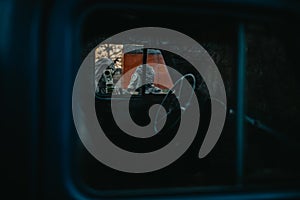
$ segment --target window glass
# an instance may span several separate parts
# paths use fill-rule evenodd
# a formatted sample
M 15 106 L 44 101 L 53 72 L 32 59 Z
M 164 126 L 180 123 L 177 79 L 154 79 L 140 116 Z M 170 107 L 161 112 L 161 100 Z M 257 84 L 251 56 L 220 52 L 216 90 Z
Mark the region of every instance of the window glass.
M 182 74 L 194 74 L 196 81 L 196 93 L 201 105 L 201 119 L 199 132 L 189 150 L 174 163 L 167 167 L 158 171 L 144 174 L 132 174 L 116 171 L 102 164 L 89 154 L 79 140 L 74 152 L 76 175 L 80 182 L 89 187 L 99 190 L 110 189 L 115 190 L 119 189 L 158 188 L 202 186 L 229 185 L 235 185 L 235 129 L 234 118 L 228 117 L 222 134 L 217 144 L 207 157 L 203 159 L 198 158 L 199 150 L 208 127 L 210 116 L 210 102 L 205 83 L 191 64 L 181 57 L 170 52 L 157 49 L 147 49 L 147 63 L 155 69 L 155 63 L 163 63 L 177 70 Z M 206 16 L 182 15 L 179 20 L 179 14 L 164 13 L 160 15 L 150 12 L 144 12 L 124 13 L 120 12 L 110 13 L 119 19 L 118 24 L 121 26 L 116 26 L 109 29 L 105 29 L 94 26 L 93 19 L 103 16 L 103 11 L 99 17 L 96 12 L 88 16 L 83 26 L 81 42 L 83 48 L 82 59 L 96 46 L 109 37 L 115 34 L 128 29 L 143 26 L 165 27 L 179 31 L 193 38 L 204 47 L 216 64 L 224 81 L 227 96 L 228 108 L 234 107 L 235 101 L 236 39 L 236 33 L 235 24 L 212 17 L 208 22 Z M 107 135 L 112 142 L 124 149 L 134 152 L 145 152 L 157 149 L 168 143 L 175 136 L 178 120 L 166 122 L 172 129 L 165 132 L 159 136 L 145 140 L 134 140 L 121 133 L 117 126 L 110 121 L 111 116 L 109 109 L 109 99 L 107 105 L 99 102 L 101 96 L 95 100 L 96 111 L 107 113 L 106 117 L 98 117 L 99 123 L 105 124 Z M 125 54 L 123 50 L 136 44 L 121 45 L 117 44 L 107 44 L 95 50 L 95 67 L 98 60 L 106 56 L 113 62 L 118 58 L 115 68 L 120 70 L 122 75 L 129 68 L 136 67 L 143 63 L 143 56 L 142 51 L 129 51 Z M 160 103 L 169 90 L 157 85 L 153 85 L 161 89 L 162 93 L 135 95 L 131 100 L 133 108 L 132 117 L 138 125 L 145 125 L 148 116 L 136 117 L 134 111 L 142 111 L 147 114 L 145 104 L 150 98 L 152 103 Z M 165 80 L 165 84 L 171 86 L 180 78 L 162 68 L 154 70 Z M 122 89 L 127 90 L 132 74 L 121 85 Z M 110 50 L 103 54 L 99 52 L 101 48 Z M 183 25 L 178 26 L 178 20 L 187 22 Z M 126 95 L 124 91 L 117 96 L 118 98 Z M 108 19 L 107 24 L 114 23 Z M 104 97 L 108 90 L 104 89 Z M 203 29 L 198 29 L 199 23 Z M 95 80 L 95 85 L 99 84 Z
M 298 160 L 300 149 L 300 139 L 298 131 L 300 103 L 299 65 L 299 61 L 298 57 L 300 41 L 298 37 L 299 32 L 294 29 L 292 24 L 270 24 L 249 24 L 246 29 L 247 55 L 247 72 L 246 77 L 247 85 L 246 89 L 247 99 L 247 106 L 245 119 L 246 127 L 246 132 L 245 179 L 247 184 L 289 186 L 299 182 L 300 174 L 300 166 Z

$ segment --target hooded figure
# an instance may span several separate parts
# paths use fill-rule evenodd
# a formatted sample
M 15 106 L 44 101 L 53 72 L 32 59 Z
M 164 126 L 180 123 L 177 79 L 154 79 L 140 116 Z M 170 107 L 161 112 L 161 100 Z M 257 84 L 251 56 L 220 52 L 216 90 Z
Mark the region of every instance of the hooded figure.
M 153 85 L 154 81 L 155 73 L 154 69 L 150 65 L 146 64 L 146 78 L 145 83 L 147 83 L 145 89 L 146 93 L 151 93 L 160 92 L 161 90 Z M 142 80 L 143 72 L 143 65 L 139 65 L 141 66 L 138 66 L 133 74 L 132 74 L 128 88 L 129 91 L 133 91 L 137 89 L 142 86 L 143 82 Z
M 107 69 L 107 68 L 111 68 L 114 69 L 114 63 L 111 59 L 107 58 L 100 58 L 100 59 L 96 61 L 95 66 L 95 92 L 98 93 L 105 93 L 105 86 L 106 88 L 105 81 L 101 79 L 103 79 L 103 71 Z M 102 90 L 104 91 L 101 91 Z

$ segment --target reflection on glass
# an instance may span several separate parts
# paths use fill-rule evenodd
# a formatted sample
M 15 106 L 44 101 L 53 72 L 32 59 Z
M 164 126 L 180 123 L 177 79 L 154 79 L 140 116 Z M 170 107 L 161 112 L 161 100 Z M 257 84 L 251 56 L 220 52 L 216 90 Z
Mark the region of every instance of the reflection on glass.
M 125 94 L 141 94 L 141 87 L 145 81 L 146 85 L 145 86 L 145 94 L 163 94 L 167 93 L 169 88 L 172 88 L 173 82 L 168 71 L 164 58 L 160 50 L 151 49 L 147 49 L 147 55 L 144 55 L 140 45 L 134 45 L 102 44 L 95 51 L 95 91 L 97 95 L 118 94 L 120 95 Z M 146 63 L 143 63 L 144 56 L 146 56 Z M 160 81 L 160 85 L 154 83 Z

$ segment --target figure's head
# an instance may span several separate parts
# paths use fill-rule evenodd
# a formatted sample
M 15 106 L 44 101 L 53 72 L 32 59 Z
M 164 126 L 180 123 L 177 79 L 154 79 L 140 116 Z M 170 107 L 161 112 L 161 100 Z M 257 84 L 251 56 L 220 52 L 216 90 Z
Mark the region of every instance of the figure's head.
M 97 60 L 96 60 L 95 65 L 96 71 L 98 68 L 105 69 L 110 66 L 113 66 L 114 62 L 109 58 L 104 57 L 102 58 L 101 58 Z

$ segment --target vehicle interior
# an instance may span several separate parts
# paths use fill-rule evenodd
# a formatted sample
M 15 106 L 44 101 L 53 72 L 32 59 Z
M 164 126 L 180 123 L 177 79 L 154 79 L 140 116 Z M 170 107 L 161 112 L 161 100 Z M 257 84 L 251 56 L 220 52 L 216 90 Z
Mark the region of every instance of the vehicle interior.
M 300 120 L 300 86 L 298 76 L 300 72 L 299 63 L 300 42 L 298 26 L 300 21 L 300 3 L 292 0 L 257 1 L 201 0 L 174 1 L 168 2 L 71 0 L 63 1 L 32 1 L 2 0 L 0 4 L 0 59 L 2 98 L 1 132 L 4 137 L 1 143 L 1 151 L 4 159 L 1 165 L 5 187 L 1 191 L 12 198 L 47 199 L 269 199 L 300 199 L 300 138 L 298 127 Z M 90 67 L 94 70 L 95 108 L 98 121 L 110 141 L 121 148 L 131 152 L 144 153 L 160 149 L 171 141 L 176 135 L 184 109 L 178 104 L 176 92 L 183 77 L 191 85 L 199 103 L 201 119 L 196 137 L 186 152 L 177 160 L 168 166 L 156 171 L 144 173 L 130 173 L 118 171 L 103 164 L 90 154 L 78 136 L 72 114 L 72 94 L 74 82 L 81 64 L 91 52 L 95 57 Z M 226 92 L 226 119 L 221 136 L 212 151 L 206 157 L 199 159 L 198 154 L 210 122 L 211 110 L 211 100 L 205 81 L 192 64 L 181 56 L 162 49 L 146 48 L 139 44 L 102 43 L 108 38 L 124 31 L 142 27 L 163 27 L 183 33 L 198 42 L 207 52 L 218 68 L 223 80 Z M 131 118 L 139 126 L 146 126 L 151 121 L 147 113 L 152 105 L 161 104 L 167 112 L 165 125 L 159 132 L 153 127 L 154 136 L 147 138 L 137 138 L 123 133 L 114 120 L 111 110 L 111 102 L 119 102 L 128 101 Z M 148 69 L 151 76 L 151 83 L 143 86 L 148 77 Z M 178 71 L 182 76 L 172 73 L 169 67 Z M 126 108 L 119 106 L 120 113 Z

